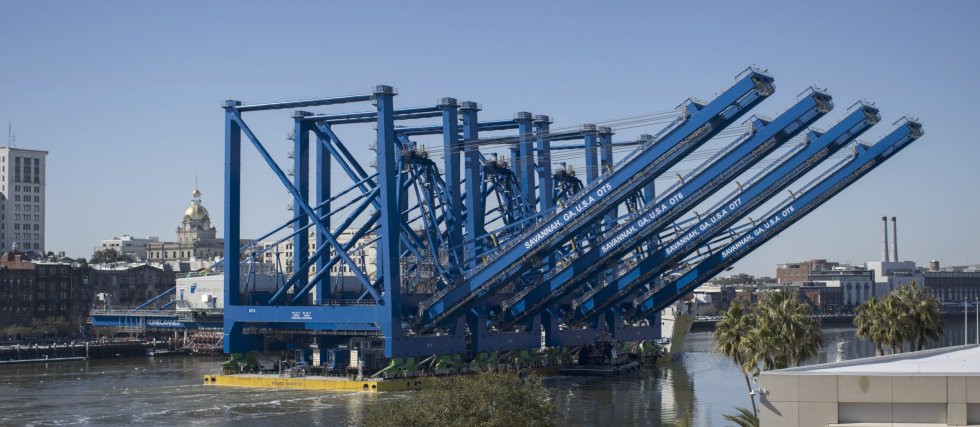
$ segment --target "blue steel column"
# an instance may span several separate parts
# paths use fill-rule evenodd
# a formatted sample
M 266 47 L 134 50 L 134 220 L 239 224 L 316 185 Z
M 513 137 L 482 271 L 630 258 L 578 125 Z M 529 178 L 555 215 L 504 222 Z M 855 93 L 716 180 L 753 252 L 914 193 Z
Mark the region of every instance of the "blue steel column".
M 518 146 L 519 152 L 518 159 L 520 163 L 519 174 L 515 176 L 520 180 L 521 189 L 528 207 L 532 212 L 536 206 L 534 167 L 533 149 L 532 140 L 532 127 L 533 117 L 531 113 L 527 112 L 518 112 L 515 116 L 515 120 L 518 124 L 519 138 Z
M 396 181 L 397 176 L 400 172 L 396 167 L 396 142 L 394 133 L 393 104 L 394 89 L 390 86 L 380 85 L 375 87 L 374 93 L 377 110 L 377 160 L 379 195 L 381 201 L 378 258 L 380 271 L 383 278 L 384 294 L 385 303 L 388 307 L 388 315 L 382 319 L 382 328 L 385 338 L 385 355 L 390 357 L 393 353 L 394 339 L 401 336 L 401 326 L 400 287 L 401 283 L 399 257 L 400 214 L 397 203 L 399 190 Z
M 550 117 L 546 115 L 537 115 L 534 120 L 537 149 L 537 169 L 539 176 L 540 187 L 539 192 L 539 206 L 540 212 L 544 212 L 550 209 L 554 204 L 554 192 L 551 167 L 549 129 L 551 121 Z
M 598 176 L 598 164 L 597 151 L 596 126 L 591 124 L 586 124 L 581 126 L 585 148 L 586 173 L 587 183 L 592 183 Z
M 331 197 L 331 156 L 326 146 L 327 142 L 317 136 L 315 155 L 316 173 L 316 204 L 319 208 L 316 213 L 323 221 L 326 227 L 330 229 L 330 217 L 331 207 L 328 201 Z M 325 304 L 329 296 L 330 288 L 330 274 L 319 274 L 320 279 L 315 288 L 314 299 L 314 304 Z M 330 260 L 330 250 L 323 250 L 320 257 L 316 261 L 316 272 L 320 273 Z M 316 250 L 329 245 L 324 232 L 317 227 L 316 234 Z M 329 129 L 329 124 L 324 123 L 323 126 Z
M 299 207 L 300 203 L 309 204 L 309 124 L 301 119 L 313 114 L 305 111 L 297 111 L 293 114 L 294 122 L 294 150 L 293 183 L 297 189 L 302 200 L 294 200 L 293 211 L 294 220 L 293 227 L 296 234 L 293 238 L 293 275 L 299 275 L 295 285 L 300 289 L 306 288 L 309 278 L 308 271 L 304 271 L 300 268 L 307 263 L 309 255 L 309 233 L 307 228 L 311 220 L 304 210 Z
M 474 267 L 478 261 L 477 254 L 483 252 L 482 237 L 485 233 L 485 210 L 483 202 L 481 184 L 481 162 L 478 144 L 479 135 L 478 130 L 478 112 L 480 108 L 476 102 L 462 102 L 461 108 L 463 119 L 463 129 L 464 159 L 466 198 L 466 226 L 468 246 L 467 256 L 470 260 L 468 268 Z
M 240 187 L 241 167 L 241 128 L 234 119 L 234 108 L 241 105 L 240 101 L 226 100 L 223 106 L 225 113 L 225 125 L 224 218 L 225 230 L 224 251 L 224 303 L 227 307 L 240 305 L 241 286 L 240 281 L 240 258 L 238 254 L 240 250 L 240 231 L 241 191 Z M 240 342 L 241 328 L 235 326 L 234 319 L 225 318 L 224 352 L 232 352 L 238 349 L 232 345 Z
M 445 184 L 448 190 L 449 205 L 447 209 L 448 215 L 447 221 L 448 239 L 450 248 L 448 255 L 450 259 L 449 268 L 452 273 L 456 274 L 460 272 L 463 260 L 462 215 L 462 202 L 460 170 L 460 140 L 458 122 L 458 104 L 455 98 L 442 98 L 439 105 L 443 113 L 443 129 Z
M 655 200 L 655 181 L 651 181 L 650 183 L 645 186 L 643 191 L 644 197 L 644 203 L 653 203 Z M 653 138 L 650 134 L 643 134 L 638 137 L 638 142 L 646 143 L 652 140 Z
M 612 136 L 614 133 L 610 127 L 599 127 L 598 131 L 600 151 L 600 160 L 601 168 L 600 175 L 607 175 L 611 173 L 614 162 L 613 158 L 612 141 Z M 608 212 L 604 221 L 607 228 L 611 227 L 618 216 L 618 204 Z

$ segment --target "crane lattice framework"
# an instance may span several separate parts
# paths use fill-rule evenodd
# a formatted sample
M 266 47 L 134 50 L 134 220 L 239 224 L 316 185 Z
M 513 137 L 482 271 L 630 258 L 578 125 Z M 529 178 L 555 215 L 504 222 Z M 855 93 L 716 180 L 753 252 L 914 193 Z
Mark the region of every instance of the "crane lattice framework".
M 323 346 L 344 345 L 351 339 L 383 339 L 385 357 L 450 355 L 540 348 L 543 339 L 547 346 L 589 345 L 599 339 L 648 340 L 661 336 L 659 312 L 790 226 L 922 135 L 921 124 L 906 116 L 895 123 L 892 131 L 872 146 L 854 141 L 881 120 L 876 106 L 858 101 L 844 118 L 823 132 L 809 128 L 835 107 L 830 94 L 812 87 L 800 95 L 795 104 L 774 118 L 751 116 L 743 131 L 732 125 L 775 91 L 772 76 L 752 67 L 736 77 L 735 83 L 710 102 L 690 99 L 681 104 L 664 129 L 631 141 L 613 141 L 613 128 L 589 124 L 552 132 L 550 117 L 521 111 L 508 120 L 480 121 L 480 105 L 445 97 L 433 106 L 395 109 L 393 87 L 377 85 L 371 94 L 254 105 L 225 101 L 225 254 L 242 254 L 225 259 L 225 351 L 234 352 L 269 349 L 271 336 L 286 336 Z M 249 268 L 263 249 L 240 241 L 242 135 L 293 197 L 292 217 L 257 241 L 285 233 L 294 249 L 293 269 L 273 293 L 250 287 Z M 277 163 L 245 121 L 246 114 L 285 109 L 293 110 L 293 162 L 291 174 Z M 713 138 L 725 136 L 726 129 L 738 137 L 662 192 L 655 192 L 654 182 Z M 375 160 L 368 166 L 355 157 L 339 135 L 346 124 L 371 123 L 376 126 Z M 561 150 L 584 153 L 584 182 L 564 163 L 552 169 L 552 154 Z M 367 111 L 316 115 L 302 108 L 372 103 Z M 442 137 L 442 162 L 433 161 L 416 141 L 420 136 Z M 354 255 L 372 244 L 377 250 L 376 274 L 364 270 Z M 796 191 L 786 189 L 825 163 L 825 171 Z M 484 154 L 480 147 L 507 145 L 510 158 Z M 339 267 L 351 274 L 357 283 L 341 283 L 329 275 Z M 624 158 L 613 161 L 613 147 L 634 147 Z M 406 121 L 441 120 L 438 124 L 405 125 Z M 775 197 L 788 190 L 790 198 L 776 202 Z M 308 250 L 311 229 L 316 250 Z M 492 132 L 508 132 L 502 136 L 482 136 Z M 694 210 L 714 201 L 710 209 Z

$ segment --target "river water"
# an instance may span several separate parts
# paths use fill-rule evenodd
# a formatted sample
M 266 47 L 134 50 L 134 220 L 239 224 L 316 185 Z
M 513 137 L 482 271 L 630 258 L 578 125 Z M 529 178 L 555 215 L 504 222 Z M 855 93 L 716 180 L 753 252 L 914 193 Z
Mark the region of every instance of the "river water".
M 370 394 L 222 388 L 201 386 L 203 375 L 217 372 L 224 358 L 165 357 L 112 359 L 8 366 L 0 366 L 0 425 L 232 425 L 237 426 L 358 425 L 367 408 L 400 399 L 412 398 L 412 392 Z M 697 426 L 725 425 L 723 414 L 733 413 L 735 407 L 750 407 L 745 383 L 740 371 L 731 361 L 712 351 L 711 332 L 696 332 L 689 335 L 683 351 L 670 365 L 646 369 L 634 375 L 614 378 L 554 377 L 544 379 L 567 415 L 566 425 L 659 425 L 689 410 Z M 874 355 L 871 345 L 855 338 L 853 328 L 824 328 L 823 348 L 816 362 L 838 361 Z M 938 345 L 963 344 L 963 320 L 947 319 L 946 335 Z M 973 342 L 973 328 L 967 333 Z

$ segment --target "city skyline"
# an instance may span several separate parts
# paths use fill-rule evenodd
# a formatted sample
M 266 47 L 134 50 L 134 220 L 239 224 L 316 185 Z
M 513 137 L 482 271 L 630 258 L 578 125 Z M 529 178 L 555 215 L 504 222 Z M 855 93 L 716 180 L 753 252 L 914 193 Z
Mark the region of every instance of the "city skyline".
M 481 103 L 488 118 L 510 118 L 518 110 L 553 116 L 557 127 L 575 126 L 594 118 L 617 118 L 671 109 L 690 95 L 709 99 L 747 65 L 767 66 L 776 78 L 777 93 L 755 110 L 775 116 L 811 83 L 829 88 L 837 107 L 816 126 L 829 127 L 855 100 L 867 98 L 882 107 L 883 121 L 861 139 L 872 142 L 890 130 L 889 124 L 908 112 L 922 119 L 926 138 L 739 263 L 731 271 L 770 276 L 778 264 L 820 257 L 853 264 L 879 259 L 881 215 L 899 217 L 903 257 L 922 265 L 935 258 L 945 265 L 978 263 L 970 244 L 980 239 L 972 214 L 978 207 L 977 169 L 971 165 L 980 151 L 967 127 L 977 112 L 971 100 L 980 93 L 970 73 L 980 62 L 978 53 L 957 48 L 954 40 L 975 39 L 980 31 L 971 24 L 979 6 L 962 2 L 923 10 L 886 2 L 829 3 L 848 8 L 848 15 L 832 16 L 827 28 L 800 29 L 800 23 L 778 18 L 795 12 L 799 20 L 827 20 L 800 6 L 771 4 L 764 8 L 741 8 L 721 2 L 706 8 L 682 5 L 638 6 L 612 5 L 599 10 L 578 2 L 558 11 L 538 5 L 522 6 L 524 19 L 509 4 L 445 13 L 449 5 L 423 4 L 409 31 L 399 31 L 399 17 L 352 5 L 316 6 L 307 9 L 348 19 L 331 19 L 327 27 L 293 25 L 294 14 L 254 4 L 240 7 L 228 27 L 220 25 L 227 16 L 220 4 L 200 5 L 191 13 L 162 5 L 111 3 L 92 5 L 63 4 L 55 11 L 39 11 L 16 2 L 0 5 L 0 34 L 7 42 L 0 52 L 8 66 L 0 68 L 0 120 L 12 121 L 18 147 L 48 150 L 47 249 L 87 257 L 98 240 L 120 235 L 169 237 L 193 191 L 195 170 L 200 172 L 200 188 L 219 235 L 223 235 L 221 100 L 232 98 L 257 102 L 345 93 L 366 93 L 373 84 L 386 83 L 404 91 L 394 102 L 403 107 L 428 104 L 445 95 Z M 258 179 L 245 182 L 244 237 L 255 237 L 287 216 L 288 194 Z M 285 163 L 287 130 L 264 123 L 280 123 L 285 113 L 256 118 L 256 131 L 268 141 L 283 140 L 274 155 Z M 713 32 L 713 37 L 696 37 L 681 45 L 656 42 L 693 30 Z M 357 156 L 368 156 L 369 129 L 348 141 Z M 47 21 L 77 35 L 67 40 L 32 24 Z M 402 40 L 397 51 L 375 52 L 372 47 L 395 35 Z M 653 127 L 617 130 L 617 140 L 657 131 Z M 812 38 L 779 38 L 783 32 L 813 31 Z M 523 22 L 502 33 L 497 25 L 510 19 Z M 700 29 L 680 25 L 696 16 L 705 23 Z M 259 194 L 281 194 L 278 200 L 257 199 Z M 247 30 L 260 26 L 269 31 L 253 34 Z M 558 36 L 572 42 L 552 44 Z

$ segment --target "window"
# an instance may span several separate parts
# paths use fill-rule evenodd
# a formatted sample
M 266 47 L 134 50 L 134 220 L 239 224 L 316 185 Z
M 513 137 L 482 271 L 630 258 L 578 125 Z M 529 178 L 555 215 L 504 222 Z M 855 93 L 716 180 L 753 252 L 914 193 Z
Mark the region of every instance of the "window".
M 39 215 L 35 214 L 34 216 L 34 220 L 37 221 L 41 220 L 39 219 Z
M 20 201 L 21 199 L 20 195 L 18 194 L 16 194 L 15 197 L 15 201 Z
M 34 202 L 36 203 L 40 203 L 40 197 L 38 196 L 34 196 Z
M 15 185 L 14 190 L 15 188 L 15 191 L 19 192 L 21 189 L 20 185 Z
M 14 225 L 14 229 L 16 230 L 20 230 L 20 225 L 19 223 L 15 223 Z

